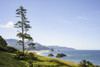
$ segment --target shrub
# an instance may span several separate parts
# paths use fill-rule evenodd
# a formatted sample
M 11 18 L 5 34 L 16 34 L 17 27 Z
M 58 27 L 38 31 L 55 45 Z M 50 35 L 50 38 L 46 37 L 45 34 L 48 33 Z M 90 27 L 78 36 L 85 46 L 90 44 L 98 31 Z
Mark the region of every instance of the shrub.
M 90 61 L 82 60 L 79 65 L 79 67 L 91 67 L 89 66 L 95 67 Z
M 33 53 L 29 53 L 28 58 L 30 59 L 34 59 L 34 54 Z
M 5 40 L 0 36 L 0 46 L 4 46 L 3 47 L 7 46 L 7 44 Z
M 3 51 L 13 53 L 17 51 L 17 49 L 13 48 L 14 47 L 6 46 L 7 47 L 0 46 L 0 51 Z
M 22 53 L 24 52 L 18 51 L 15 53 L 19 56 L 24 56 L 26 54 Z
M 33 67 L 33 61 L 32 60 L 28 60 L 29 66 L 29 67 Z
M 24 56 L 19 56 L 19 59 L 22 60 L 26 60 L 26 57 Z
M 0 46 L 0 51 L 6 51 L 4 47 Z
M 20 51 L 17 51 L 16 54 L 15 58 L 21 60 L 27 60 L 28 59 L 27 55 Z
M 35 54 L 30 52 L 28 55 L 28 59 L 34 60 L 38 60 L 36 59 L 38 58 L 33 55 Z
M 94 65 L 89 61 L 86 62 L 88 66 L 90 65 Z
M 13 53 L 17 51 L 18 50 L 13 47 L 8 46 L 6 47 L 5 48 L 6 52 L 8 52 Z
M 6 51 L 5 48 L 7 45 L 6 41 L 0 36 L 0 51 Z

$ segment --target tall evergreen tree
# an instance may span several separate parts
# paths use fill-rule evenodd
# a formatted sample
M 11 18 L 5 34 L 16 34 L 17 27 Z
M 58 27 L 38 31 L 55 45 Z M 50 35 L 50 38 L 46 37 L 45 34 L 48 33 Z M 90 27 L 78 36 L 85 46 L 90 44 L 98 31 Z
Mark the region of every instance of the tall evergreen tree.
M 25 42 L 28 41 L 32 42 L 33 40 L 31 36 L 28 34 L 27 33 L 31 27 L 29 23 L 31 22 L 27 21 L 26 15 L 26 11 L 28 10 L 24 9 L 21 5 L 16 11 L 17 17 L 20 17 L 22 19 L 15 24 L 15 28 L 18 28 L 19 32 L 17 34 L 18 37 L 22 39 L 18 41 L 17 44 L 22 45 L 23 53 L 24 53 L 25 48 L 24 45 L 25 47 Z M 31 43 L 31 45 L 35 45 L 32 43 Z M 29 43 L 29 45 L 30 45 L 30 44 Z

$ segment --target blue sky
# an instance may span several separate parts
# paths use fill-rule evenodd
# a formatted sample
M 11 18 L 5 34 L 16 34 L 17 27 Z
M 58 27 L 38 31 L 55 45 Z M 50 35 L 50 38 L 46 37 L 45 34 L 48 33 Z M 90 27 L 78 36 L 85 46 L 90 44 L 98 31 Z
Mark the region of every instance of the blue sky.
M 3 38 L 7 39 L 12 38 L 18 39 L 17 36 L 16 38 L 17 30 L 13 28 L 13 24 L 15 24 L 21 18 L 17 18 L 15 13 L 17 13 L 14 11 L 22 5 L 22 6 L 27 9 L 27 15 L 28 19 L 31 23 L 32 29 L 28 32 L 33 38 L 35 42 L 38 42 L 44 45 L 55 45 L 68 47 L 72 47 L 78 49 L 83 49 L 96 50 L 100 50 L 100 0 L 0 0 L 0 34 Z

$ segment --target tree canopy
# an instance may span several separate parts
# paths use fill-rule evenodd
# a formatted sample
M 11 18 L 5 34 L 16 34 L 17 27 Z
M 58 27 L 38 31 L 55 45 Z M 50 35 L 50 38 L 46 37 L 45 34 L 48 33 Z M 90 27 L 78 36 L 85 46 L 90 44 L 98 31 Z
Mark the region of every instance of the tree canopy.
M 25 41 L 27 41 L 31 42 L 32 46 L 33 44 L 32 45 L 33 39 L 30 35 L 30 34 L 27 33 L 31 27 L 29 23 L 31 22 L 27 20 L 26 15 L 27 12 L 26 11 L 28 10 L 24 9 L 21 5 L 16 11 L 17 16 L 15 17 L 20 17 L 22 19 L 15 24 L 15 28 L 18 28 L 19 32 L 17 33 L 17 37 L 21 38 L 21 40 L 20 40 L 16 43 L 23 46 L 23 53 L 25 49 L 24 44 L 25 46 Z M 29 45 L 30 45 L 30 44 L 29 43 Z

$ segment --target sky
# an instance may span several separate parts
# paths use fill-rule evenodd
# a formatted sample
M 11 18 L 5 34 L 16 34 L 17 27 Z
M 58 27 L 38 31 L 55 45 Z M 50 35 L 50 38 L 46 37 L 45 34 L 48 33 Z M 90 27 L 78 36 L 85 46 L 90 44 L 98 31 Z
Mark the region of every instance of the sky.
M 21 6 L 22 5 L 26 10 L 27 8 L 27 17 L 30 22 L 30 24 L 32 27 L 28 33 L 33 37 L 35 43 L 36 42 L 37 42 L 43 45 L 49 46 L 58 45 L 58 46 L 71 47 L 76 49 L 87 50 L 100 50 L 100 0 L 0 0 L 0 34 L 3 38 L 8 39 L 18 39 L 18 37 L 16 37 L 17 32 L 18 33 L 17 29 L 13 28 L 14 24 L 18 22 L 17 21 L 21 20 L 19 19 L 21 18 L 17 18 L 15 13 L 17 12 L 15 10 Z

